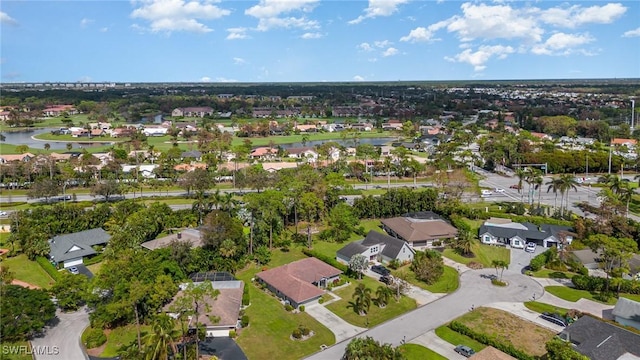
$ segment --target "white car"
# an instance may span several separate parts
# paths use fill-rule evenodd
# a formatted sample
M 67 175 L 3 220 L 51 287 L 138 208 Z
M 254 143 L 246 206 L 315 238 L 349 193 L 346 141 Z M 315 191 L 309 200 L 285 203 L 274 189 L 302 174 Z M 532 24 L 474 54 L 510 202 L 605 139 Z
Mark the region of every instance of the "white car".
M 500 188 L 496 188 L 495 191 L 497 193 L 501 193 L 501 194 L 505 192 L 505 189 Z
M 528 242 L 525 248 L 526 253 L 527 252 L 531 252 L 531 253 L 535 252 L 536 248 L 536 244 L 532 242 Z
M 0 211 L 0 216 L 5 217 L 3 216 L 8 216 L 8 213 L 5 211 Z
M 79 271 L 77 267 L 73 266 L 71 267 L 69 267 L 68 270 L 70 273 L 75 275 L 79 274 Z
M 493 194 L 492 191 L 488 190 L 482 190 L 481 193 L 482 196 L 489 196 Z

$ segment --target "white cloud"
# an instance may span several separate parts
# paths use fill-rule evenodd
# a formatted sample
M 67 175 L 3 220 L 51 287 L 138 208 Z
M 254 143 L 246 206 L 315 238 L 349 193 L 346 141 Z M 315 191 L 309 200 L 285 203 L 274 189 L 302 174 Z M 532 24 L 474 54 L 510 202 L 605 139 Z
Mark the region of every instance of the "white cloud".
M 560 27 L 572 28 L 586 24 L 592 23 L 601 24 L 607 24 L 612 22 L 619 18 L 626 12 L 627 8 L 618 3 L 610 3 L 602 6 L 593 6 L 585 8 L 578 5 L 567 7 L 556 7 L 543 10 L 532 8 L 530 13 L 538 13 L 540 20 L 545 23 Z
M 229 79 L 222 77 L 218 77 L 217 79 L 216 77 L 216 82 L 237 82 L 237 80 L 233 79 Z
M 80 21 L 80 25 L 83 29 L 84 28 L 95 21 L 93 19 L 85 18 L 84 18 Z
M 640 37 L 640 27 L 637 28 L 633 30 L 627 31 L 623 34 L 623 37 Z
M 18 22 L 7 14 L 8 13 L 2 12 L 0 10 L 0 24 L 15 26 L 19 25 L 18 24 Z
M 227 31 L 229 33 L 226 38 L 228 40 L 235 40 L 246 39 L 250 38 L 250 36 L 246 34 L 248 29 L 243 27 L 238 27 L 236 28 L 228 28 Z
M 366 19 L 378 17 L 383 16 L 389 16 L 397 12 L 399 6 L 403 4 L 408 2 L 408 0 L 369 0 L 368 7 L 364 11 L 364 15 L 361 15 L 357 18 L 348 22 L 350 24 L 357 24 L 361 22 Z
M 382 40 L 384 41 L 374 41 L 374 45 L 379 48 L 384 48 L 389 46 L 393 44 L 393 43 L 387 40 Z
M 354 81 L 364 81 L 365 79 L 365 78 L 359 75 L 355 75 L 353 78 Z
M 356 46 L 359 49 L 363 51 L 370 52 L 368 51 L 373 51 L 374 49 L 369 43 L 365 42 L 362 43 Z
M 201 82 L 210 82 L 211 80 L 211 78 L 206 76 L 205 76 L 201 78 L 200 81 Z
M 568 34 L 559 32 L 550 36 L 544 43 L 533 46 L 531 52 L 537 55 L 568 55 L 576 51 L 575 48 L 593 41 L 594 39 L 588 34 Z M 577 51 L 585 53 L 580 50 Z
M 393 56 L 397 54 L 398 54 L 398 50 L 396 48 L 390 47 L 389 48 L 385 50 L 382 54 L 382 56 L 386 57 Z
M 316 32 L 307 32 L 309 33 L 305 33 L 300 37 L 303 39 L 317 39 L 323 37 L 323 34 Z
M 204 20 L 218 19 L 230 14 L 230 11 L 214 5 L 216 1 L 200 0 L 191 0 L 187 2 L 184 0 L 134 0 L 134 5 L 140 6 L 131 13 L 131 18 L 138 18 L 146 20 L 150 22 L 150 28 L 152 32 L 161 32 L 184 31 L 203 33 L 212 31 L 212 29 L 199 21 Z
M 453 57 L 445 57 L 446 60 L 456 62 L 467 63 L 473 66 L 476 72 L 483 71 L 486 67 L 485 63 L 493 57 L 497 57 L 499 59 L 504 59 L 515 50 L 510 46 L 494 45 L 495 46 L 480 46 L 476 52 L 474 52 L 470 49 L 466 49 Z
M 233 58 L 234 64 L 238 65 L 242 65 L 247 63 L 248 62 L 244 59 L 239 57 L 235 57 Z
M 418 27 L 410 31 L 408 35 L 400 38 L 400 41 L 405 42 L 423 42 L 431 40 L 433 37 L 434 33 L 426 28 L 422 27 Z
M 310 13 L 320 0 L 260 0 L 259 4 L 245 10 L 245 14 L 260 19 L 256 30 L 263 31 L 267 31 L 273 28 L 300 28 L 308 30 L 311 29 L 318 29 L 319 25 L 317 21 L 307 19 L 305 16 L 299 17 L 282 17 L 282 15 L 288 14 L 294 12 Z

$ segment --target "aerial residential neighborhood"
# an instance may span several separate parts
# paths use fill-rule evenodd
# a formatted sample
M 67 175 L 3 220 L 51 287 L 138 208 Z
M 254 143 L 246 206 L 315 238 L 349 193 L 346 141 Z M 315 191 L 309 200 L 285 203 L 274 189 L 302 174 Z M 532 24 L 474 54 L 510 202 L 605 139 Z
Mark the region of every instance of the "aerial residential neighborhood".
M 640 360 L 640 124 L 636 103 L 640 96 L 640 1 L 551 1 L 267 0 L 3 1 L 0 9 L 0 360 L 443 360 Z

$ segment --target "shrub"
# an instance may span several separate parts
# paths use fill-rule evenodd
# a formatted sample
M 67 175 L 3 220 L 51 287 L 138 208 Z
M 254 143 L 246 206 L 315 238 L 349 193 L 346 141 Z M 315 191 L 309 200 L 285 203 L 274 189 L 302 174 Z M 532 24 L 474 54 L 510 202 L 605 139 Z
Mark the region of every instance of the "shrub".
M 242 301 L 242 305 L 244 306 L 248 306 L 250 303 L 250 298 L 249 289 L 247 285 L 245 283 L 243 290 Z
M 574 284 L 575 288 L 581 290 L 585 290 L 593 292 L 602 291 L 605 286 L 606 279 L 598 277 L 587 276 L 581 275 L 576 275 L 572 277 L 572 283 Z
M 88 348 L 95 348 L 101 346 L 108 340 L 102 329 L 96 328 L 88 328 L 83 335 L 84 345 Z
M 237 334 L 235 330 L 230 330 L 229 333 L 229 337 L 232 338 L 232 339 L 237 337 Z
M 248 326 L 249 324 L 249 316 L 247 315 L 243 315 L 241 318 L 241 325 L 243 328 Z
M 501 281 L 497 279 L 493 279 L 492 278 L 491 283 L 496 286 L 500 286 L 503 287 L 507 285 L 507 283 L 503 281 Z
M 36 261 L 56 282 L 58 280 L 60 275 L 58 271 L 55 268 L 46 258 L 42 257 L 38 257 L 37 256 Z
M 396 268 L 397 270 L 400 266 L 400 263 L 398 259 L 394 259 L 388 263 L 388 267 L 395 270 Z
M 471 269 L 475 270 L 480 269 L 482 269 L 484 267 L 481 263 L 475 262 L 470 262 L 467 266 Z
M 305 312 L 305 307 L 306 306 L 302 305 L 300 306 L 299 307 L 299 311 L 301 312 Z
M 318 303 L 320 304 L 324 303 L 324 298 L 320 298 L 319 300 L 318 298 Z
M 302 325 L 300 325 L 299 328 L 300 331 L 303 336 L 308 336 L 310 333 L 310 329 Z
M 292 305 L 288 304 L 285 305 L 285 310 L 289 312 L 293 311 L 293 309 L 294 309 Z
M 579 267 L 577 271 L 580 274 L 584 276 L 588 276 L 589 274 L 589 272 L 587 268 L 583 266 L 581 267 Z
M 436 240 L 432 242 L 432 246 L 436 247 L 440 247 L 442 245 L 442 241 L 440 240 Z
M 295 328 L 292 333 L 292 337 L 296 339 L 301 339 L 302 337 L 302 333 L 300 329 L 299 328 Z
M 544 252 L 534 257 L 530 262 L 529 266 L 530 270 L 535 272 L 539 270 L 546 264 L 547 260 L 547 256 L 546 252 Z

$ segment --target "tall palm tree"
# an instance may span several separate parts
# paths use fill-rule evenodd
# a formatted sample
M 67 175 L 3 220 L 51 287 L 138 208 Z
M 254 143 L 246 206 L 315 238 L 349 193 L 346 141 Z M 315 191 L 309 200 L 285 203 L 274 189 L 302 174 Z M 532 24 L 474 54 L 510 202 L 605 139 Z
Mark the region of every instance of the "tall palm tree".
M 628 216 L 629 212 L 629 208 L 630 202 L 632 198 L 635 193 L 634 189 L 631 187 L 629 183 L 624 183 L 618 190 L 617 194 L 619 198 L 622 202 L 626 203 L 626 215 Z
M 372 290 L 361 283 L 356 288 L 351 298 L 354 299 L 355 309 L 353 309 L 361 315 L 363 315 L 367 313 L 370 307 L 372 299 L 371 294 Z
M 522 191 L 523 186 L 523 182 L 526 177 L 526 173 L 522 168 L 518 168 L 515 172 L 515 174 L 518 178 L 518 191 L 521 195 L 521 203 L 523 203 L 523 195 L 524 195 Z
M 559 189 L 561 194 L 561 203 L 566 193 L 565 208 L 563 209 L 561 205 L 561 216 L 564 216 L 564 209 L 568 210 L 569 196 L 569 191 L 572 189 L 577 192 L 577 183 L 573 175 L 569 174 L 564 174 L 559 177 L 560 185 Z
M 533 184 L 535 184 L 535 188 L 534 189 L 538 191 L 538 208 L 540 208 L 541 198 L 541 188 L 543 184 L 544 179 L 543 179 L 542 175 L 538 174 L 532 179 Z
M 386 286 L 382 285 L 381 285 L 377 288 L 376 293 L 376 300 L 377 304 L 380 308 L 384 308 L 388 303 L 393 293 L 392 289 Z
M 620 177 L 613 175 L 609 180 L 607 183 L 612 191 L 616 194 L 619 194 L 626 185 L 626 182 L 622 181 Z
M 166 315 L 159 315 L 155 320 L 152 327 L 152 331 L 144 337 L 145 343 L 145 360 L 168 360 L 170 352 L 177 355 L 177 349 L 174 340 L 179 334 L 175 327 L 172 319 Z
M 558 178 L 553 178 L 544 185 L 548 185 L 547 189 L 547 193 L 552 190 L 555 196 L 554 201 L 554 212 L 557 208 L 557 200 L 558 194 L 560 187 L 560 182 Z

